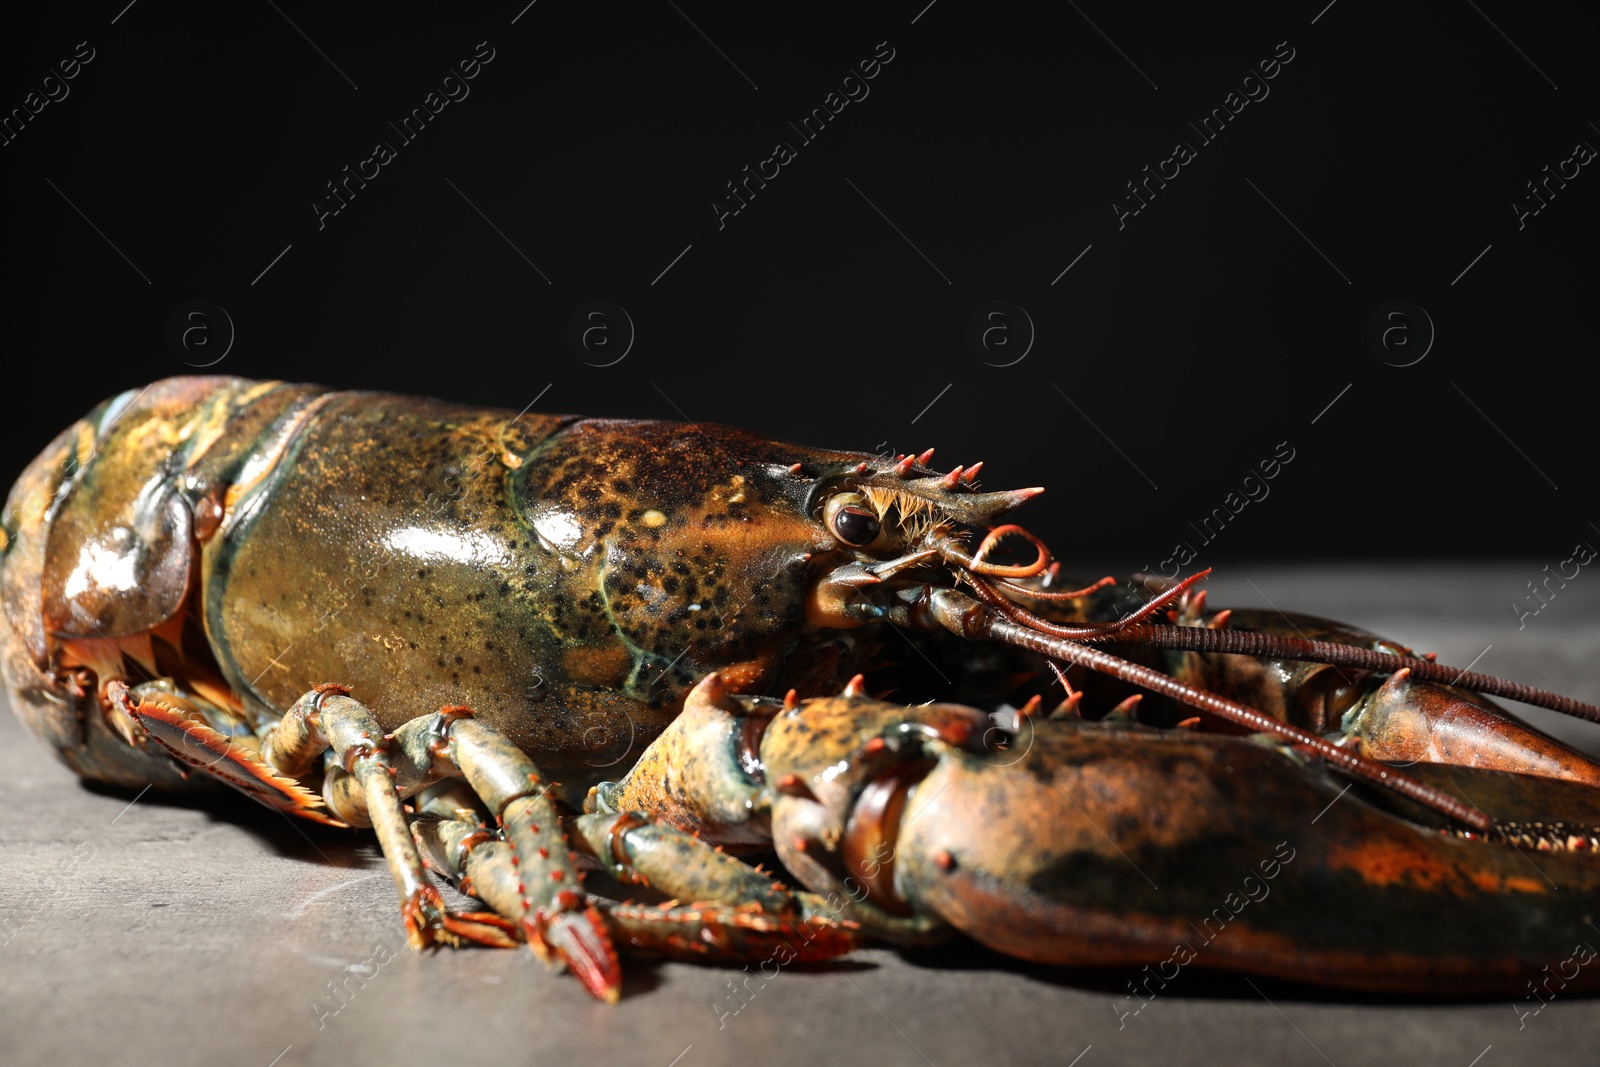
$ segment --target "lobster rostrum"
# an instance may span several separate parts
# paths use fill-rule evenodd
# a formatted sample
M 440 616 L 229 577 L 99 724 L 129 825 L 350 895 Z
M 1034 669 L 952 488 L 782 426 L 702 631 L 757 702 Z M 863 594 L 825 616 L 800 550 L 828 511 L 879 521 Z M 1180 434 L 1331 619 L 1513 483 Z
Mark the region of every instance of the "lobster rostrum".
M 1488 910 L 1553 934 L 1588 888 L 1595 762 L 1518 722 L 1482 696 L 1499 695 L 1594 719 L 1600 708 L 1454 667 L 1337 623 L 1207 610 L 1193 583 L 1069 587 L 1040 539 L 1003 519 L 1040 490 L 980 491 L 979 465 L 936 473 L 929 453 L 892 459 L 785 444 L 722 426 L 513 414 L 422 399 L 228 378 L 178 378 L 109 400 L 62 434 L 23 473 L 6 504 L 0 573 L 5 674 L 14 710 L 78 774 L 122 785 L 178 789 L 220 781 L 291 815 L 378 832 L 412 943 L 526 943 L 609 1000 L 621 986 L 614 945 L 715 958 L 827 958 L 866 937 L 924 939 L 951 925 L 1017 956 L 1089 963 L 1141 960 L 1197 896 L 1119 912 L 1073 829 L 1113 806 L 1120 845 L 1181 882 L 1205 867 L 1202 827 L 1177 832 L 1157 767 L 1190 782 L 1233 857 L 1281 837 L 1286 812 L 1323 795 L 1331 769 L 1374 788 L 1303 846 L 1304 901 L 1285 891 L 1208 956 L 1219 964 L 1351 985 L 1374 985 L 1381 945 L 1336 952 L 1308 929 L 1332 879 L 1362 878 L 1375 907 L 1384 877 L 1433 888 L 1461 884 Z M 1405 982 L 1505 983 L 1550 940 L 1535 935 L 1484 954 L 1443 943 L 1400 946 Z M 956 669 L 956 696 L 1023 707 L 1005 722 L 953 704 L 901 709 L 866 699 L 857 672 L 891 676 L 906 694 L 928 695 L 930 654 Z M 1038 719 L 1039 696 L 1059 682 L 1068 719 L 1108 692 L 1097 678 L 1157 695 L 1146 707 L 1121 690 L 1113 725 Z M 1531 843 L 1563 851 L 1555 899 L 1525 893 L 1500 860 Z M 603 903 L 581 885 L 592 866 L 677 899 Z M 491 910 L 450 914 L 426 868 L 460 878 Z M 807 889 L 791 891 L 730 853 L 770 849 Z M 946 786 L 985 814 L 986 845 L 971 817 L 927 799 Z M 1216 778 L 1218 760 L 1260 773 L 1250 791 Z M 1003 562 L 1016 544 L 1033 558 Z

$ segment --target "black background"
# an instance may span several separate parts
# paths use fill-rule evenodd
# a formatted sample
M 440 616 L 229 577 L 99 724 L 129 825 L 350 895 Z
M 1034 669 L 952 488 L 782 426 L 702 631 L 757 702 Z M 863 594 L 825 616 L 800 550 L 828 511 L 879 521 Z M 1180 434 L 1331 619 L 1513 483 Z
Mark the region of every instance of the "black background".
M 237 337 L 215 372 L 414 392 L 503 407 L 730 422 L 776 437 L 863 451 L 940 449 L 936 466 L 986 459 L 985 485 L 1051 487 L 1022 517 L 1087 573 L 1160 566 L 1178 540 L 1195 546 L 1199 565 L 1230 558 L 1531 556 L 1556 562 L 1593 538 L 1592 248 L 1600 181 L 1588 166 L 1520 230 L 1509 202 L 1583 140 L 1600 147 L 1591 26 L 1566 11 L 1501 3 L 1186 6 L 907 3 L 860 9 L 510 3 L 382 16 L 280 2 L 237 6 L 118 1 L 9 14 L 0 41 L 0 109 L 10 111 L 85 40 L 96 56 L 1 152 L 5 217 L 5 481 L 60 428 L 106 395 L 188 369 L 165 337 L 173 310 L 197 298 L 226 308 Z M 1157 164 L 1282 41 L 1295 58 L 1151 203 L 1120 230 L 1112 204 L 1144 166 Z M 608 368 L 587 365 L 565 339 L 573 309 L 596 298 L 626 307 L 638 334 L 628 357 Z M 1427 309 L 1438 338 L 1420 364 L 1387 366 L 1365 339 L 1373 310 L 1402 298 Z M 990 367 L 968 348 L 969 316 L 995 298 L 1026 307 L 1038 336 L 1024 360 Z M 496 57 L 412 144 L 390 130 L 483 40 Z M 811 144 L 789 129 L 886 40 L 895 57 Z M 1207 545 L 1191 529 L 1285 440 L 1296 458 Z M 381 140 L 398 144 L 397 158 L 320 230 L 311 203 Z M 785 139 L 799 155 L 721 230 L 711 204 Z

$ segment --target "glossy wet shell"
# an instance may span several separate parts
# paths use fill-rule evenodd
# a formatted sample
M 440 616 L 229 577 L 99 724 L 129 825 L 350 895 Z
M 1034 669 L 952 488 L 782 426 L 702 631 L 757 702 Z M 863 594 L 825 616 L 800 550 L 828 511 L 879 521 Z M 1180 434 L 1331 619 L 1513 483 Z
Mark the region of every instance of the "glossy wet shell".
M 1591 850 L 1522 852 L 1508 844 L 1443 833 L 1439 815 L 1349 782 L 1272 744 L 1245 738 L 1069 719 L 1036 722 L 1003 751 L 985 751 L 976 730 L 987 718 L 971 709 L 946 704 L 900 707 L 862 698 L 808 701 L 775 717 L 761 746 L 768 781 L 795 780 L 771 801 L 774 844 L 782 862 L 816 892 L 861 900 L 842 849 L 871 783 L 907 765 L 926 767 L 869 866 L 891 871 L 894 890 L 919 916 L 936 917 L 1003 953 L 1044 963 L 1151 966 L 1155 990 L 1190 963 L 1348 987 L 1456 994 L 1519 991 L 1523 982 L 1585 941 L 1600 889 L 1600 869 Z M 1490 771 L 1424 766 L 1411 769 L 1438 787 L 1472 800 L 1502 826 L 1600 827 L 1600 793 L 1575 783 Z
M 13 689 L 60 690 L 51 668 L 59 639 L 119 639 L 153 630 L 188 606 L 198 609 L 221 673 L 249 710 L 263 719 L 281 712 L 314 683 L 341 681 L 376 710 L 385 729 L 446 704 L 470 704 L 573 788 L 620 774 L 671 717 L 695 677 L 718 668 L 736 692 L 775 688 L 794 649 L 808 640 L 802 604 L 809 554 L 835 547 L 809 512 L 815 488 L 869 458 L 778 443 L 725 427 L 528 415 L 417 398 L 226 378 L 169 379 L 108 403 L 57 439 L 13 491 L 14 500 L 43 502 L 11 523 L 3 575 Z M 32 719 L 58 749 L 70 747 L 86 727 L 62 725 L 57 692 Z
M 903 825 L 897 879 L 917 903 L 1008 954 L 1049 962 L 1158 964 L 1174 960 L 1371 989 L 1429 989 L 1440 994 L 1514 989 L 1544 963 L 1565 958 L 1584 937 L 1600 885 L 1600 867 L 1588 852 L 1538 853 L 1536 867 L 1509 845 L 1467 840 L 1406 821 L 1341 792 L 1345 784 L 1257 742 L 1209 735 L 1045 722 L 1020 762 L 957 755 L 943 761 L 918 788 L 932 798 L 927 813 Z M 1538 778 L 1456 770 L 1449 773 L 1499 819 L 1514 807 L 1556 813 L 1580 825 L 1600 821 L 1600 807 L 1589 789 Z
M 7 498 L 0 547 L 0 598 L 6 624 L 0 631 L 4 670 L 12 705 L 24 722 L 78 773 L 90 778 L 127 785 L 182 786 L 183 780 L 173 764 L 142 759 L 108 728 L 96 709 L 94 693 L 84 694 L 56 670 L 61 635 L 102 641 L 153 627 L 172 615 L 190 588 L 193 553 L 191 505 L 183 495 L 187 469 L 211 452 L 214 462 L 225 461 L 229 448 L 215 446 L 234 415 L 277 385 L 226 378 L 181 378 L 155 383 L 104 402 L 59 435 L 25 470 Z M 99 462 L 105 455 L 117 456 L 118 463 Z
M 687 686 L 709 667 L 721 666 L 739 688 L 756 692 L 771 684 L 800 634 L 806 556 L 820 536 L 804 512 L 810 482 L 787 471 L 798 451 L 721 428 L 691 429 L 669 424 L 523 418 L 512 448 L 500 439 L 506 416 L 404 398 L 347 394 L 326 399 L 255 493 L 268 505 L 255 510 L 248 495 L 205 558 L 209 630 L 235 685 L 283 708 L 316 679 L 339 679 L 377 708 L 386 728 L 443 703 L 468 703 L 558 774 L 582 779 L 615 776 L 671 718 Z

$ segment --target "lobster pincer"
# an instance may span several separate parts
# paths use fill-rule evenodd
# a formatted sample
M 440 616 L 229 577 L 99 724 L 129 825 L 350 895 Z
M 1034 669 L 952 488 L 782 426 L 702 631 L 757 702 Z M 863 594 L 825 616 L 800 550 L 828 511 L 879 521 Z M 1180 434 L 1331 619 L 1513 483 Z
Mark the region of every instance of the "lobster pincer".
M 776 714 L 708 679 L 692 693 L 683 717 L 657 744 L 717 727 L 730 738 L 759 732 L 759 764 L 739 760 L 736 745 L 722 762 L 668 785 L 641 770 L 591 795 L 591 804 L 650 807 L 662 820 L 695 823 L 725 813 L 728 783 L 742 778 L 754 792 L 748 823 L 770 826 L 772 845 L 786 869 L 876 937 L 899 942 L 926 940 L 952 928 L 1006 954 L 1057 965 L 1156 965 L 1174 958 L 1346 988 L 1453 994 L 1517 993 L 1531 976 L 1586 938 L 1600 889 L 1600 797 L 1583 785 L 1537 776 L 1436 766 L 1414 768 L 1432 787 L 1480 810 L 1493 827 L 1486 835 L 1461 829 L 1435 811 L 1382 789 L 1342 784 L 1316 756 L 1263 735 L 1240 737 L 1147 727 L 1121 715 L 1094 723 L 1072 715 L 1044 719 L 1031 707 L 1010 732 L 976 709 L 942 703 L 907 707 L 872 700 L 859 686 L 839 697 L 792 702 Z

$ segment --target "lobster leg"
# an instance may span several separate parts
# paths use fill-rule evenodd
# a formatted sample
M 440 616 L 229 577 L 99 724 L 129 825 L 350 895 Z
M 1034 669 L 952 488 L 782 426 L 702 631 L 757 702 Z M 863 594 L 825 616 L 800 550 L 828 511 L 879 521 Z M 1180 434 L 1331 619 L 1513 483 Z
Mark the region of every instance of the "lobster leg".
M 479 800 L 466 783 L 458 779 L 432 784 L 417 795 L 415 802 L 416 817 L 411 824 L 412 833 L 428 867 L 455 885 L 459 890 L 486 902 L 495 912 L 517 924 L 525 913 L 520 881 L 502 830 L 490 824 Z M 484 866 L 493 858 L 492 870 Z M 469 866 L 478 877 L 468 875 Z
M 370 821 L 379 838 L 400 893 L 409 938 L 419 948 L 435 936 L 498 945 L 510 944 L 503 921 L 491 914 L 449 915 L 427 877 L 400 800 L 438 778 L 463 776 L 499 823 L 516 877 L 516 899 L 503 907 L 542 960 L 565 963 L 597 998 L 615 1001 L 621 981 L 613 948 L 598 915 L 581 895 L 581 877 L 565 839 L 548 786 L 531 760 L 493 727 L 474 720 L 470 708 L 452 707 L 408 721 L 390 737 L 383 737 L 372 712 L 337 686 L 320 686 L 298 700 L 262 745 L 265 759 L 286 774 L 302 774 L 322 751 L 331 749 L 336 765 L 329 768 L 323 794 L 336 814 L 357 826 Z
M 710 962 L 816 961 L 835 957 L 851 950 L 859 941 L 857 927 L 815 894 L 787 890 L 767 875 L 691 835 L 651 822 L 637 813 L 587 815 L 565 821 L 570 838 L 581 853 L 625 883 L 645 885 L 675 898 L 661 904 L 596 902 L 612 938 L 623 947 L 677 958 Z M 499 911 L 514 904 L 516 876 L 509 847 L 464 818 L 419 820 L 415 831 L 436 865 Z
M 624 884 L 648 885 L 676 899 L 732 905 L 775 915 L 796 914 L 800 909 L 794 895 L 774 879 L 700 839 L 666 825 L 657 824 L 639 812 L 613 814 L 597 813 L 577 817 L 571 824 L 575 846 Z
M 205 779 L 221 781 L 255 800 L 284 813 L 338 827 L 348 825 L 326 813 L 322 799 L 263 760 L 255 736 L 220 732 L 198 704 L 164 679 L 129 688 L 123 681 L 112 681 L 105 692 L 114 717 L 110 720 L 121 738 L 135 750 L 148 755 L 164 754 L 179 765 L 184 776 L 197 769 Z
M 263 746 L 264 761 L 286 776 L 299 777 L 325 752 L 331 752 L 334 763 L 327 768 L 323 795 L 336 815 L 349 825 L 373 827 L 398 891 L 409 944 L 418 949 L 437 941 L 452 944 L 467 941 L 495 945 L 510 943 L 502 925 L 494 916 L 450 914 L 427 876 L 406 824 L 402 803 L 402 767 L 406 778 L 416 778 L 416 768 L 403 749 L 396 753 L 369 710 L 336 686 L 320 686 L 296 704 L 267 736 Z

